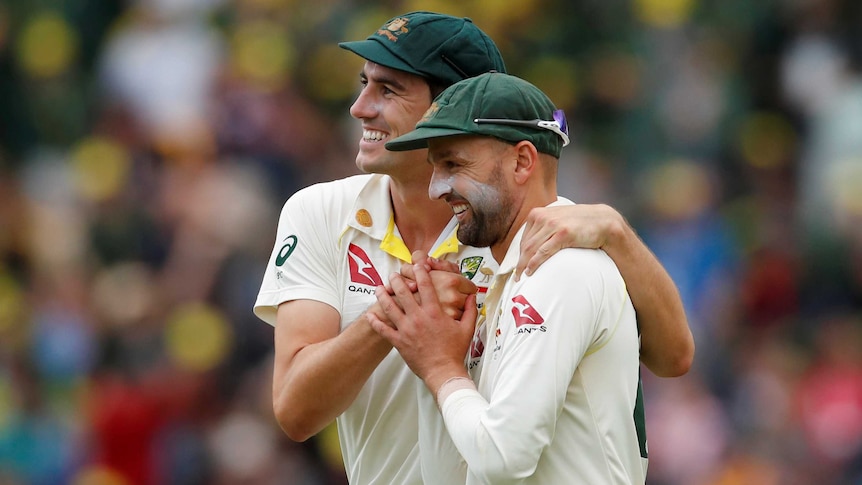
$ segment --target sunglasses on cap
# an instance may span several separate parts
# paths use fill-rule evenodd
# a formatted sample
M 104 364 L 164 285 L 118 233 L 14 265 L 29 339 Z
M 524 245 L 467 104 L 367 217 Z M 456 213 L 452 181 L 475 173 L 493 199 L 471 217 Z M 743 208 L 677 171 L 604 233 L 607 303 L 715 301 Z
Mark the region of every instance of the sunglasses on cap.
M 570 142 L 566 118 L 563 110 L 555 110 L 553 114 L 553 121 L 541 120 L 540 119 L 530 120 L 495 119 L 485 118 L 477 118 L 472 121 L 478 124 L 492 124 L 530 127 L 549 130 L 555 133 L 561 137 L 563 141 L 563 147 L 567 146 Z

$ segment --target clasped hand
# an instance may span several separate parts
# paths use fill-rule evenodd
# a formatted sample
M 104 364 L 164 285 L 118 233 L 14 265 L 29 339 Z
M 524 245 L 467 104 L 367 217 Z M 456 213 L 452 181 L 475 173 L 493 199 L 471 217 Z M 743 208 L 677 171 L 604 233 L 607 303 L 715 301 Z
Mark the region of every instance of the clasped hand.
M 413 253 L 413 264 L 403 266 L 400 274 L 391 275 L 387 287 L 377 287 L 376 296 L 388 323 L 373 313 L 368 317 L 373 329 L 396 348 L 413 372 L 427 383 L 452 373 L 463 374 L 465 357 L 474 331 L 477 314 L 475 284 L 461 275 L 454 263 L 429 258 L 426 253 L 419 251 Z

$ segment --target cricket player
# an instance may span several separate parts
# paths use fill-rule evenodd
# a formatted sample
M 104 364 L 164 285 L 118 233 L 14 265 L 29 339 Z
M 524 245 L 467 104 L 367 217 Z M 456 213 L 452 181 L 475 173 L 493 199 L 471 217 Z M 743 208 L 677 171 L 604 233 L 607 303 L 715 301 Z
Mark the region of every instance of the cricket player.
M 273 382 L 273 409 L 280 425 L 289 437 L 302 442 L 336 420 L 348 480 L 355 484 L 422 484 L 418 451 L 419 414 L 416 389 L 422 386 L 392 346 L 371 328 L 368 318 L 387 319 L 373 293 L 418 250 L 433 257 L 430 275 L 447 313 L 457 316 L 481 303 L 498 265 L 487 248 L 466 246 L 456 236 L 458 221 L 447 203 L 427 197 L 432 169 L 423 150 L 395 154 L 384 149 L 385 142 L 412 130 L 437 94 L 457 81 L 490 71 L 505 72 L 505 66 L 495 43 L 468 19 L 426 12 L 412 12 L 391 19 L 365 40 L 340 44 L 367 60 L 361 72 L 362 90 L 349 111 L 363 125 L 356 164 L 365 174 L 311 186 L 292 195 L 281 210 L 276 239 L 254 308 L 255 314 L 274 327 L 275 352 Z M 562 246 L 603 247 L 618 260 L 635 298 L 644 334 L 644 362 L 668 376 L 686 372 L 694 348 L 677 290 L 663 268 L 619 215 L 607 206 L 570 206 L 565 213 L 536 211 L 532 249 L 523 258 L 533 266 Z
M 489 73 L 459 82 L 441 93 L 414 131 L 387 142 L 390 150 L 426 149 L 434 169 L 428 193 L 434 198 L 447 201 L 459 222 L 458 239 L 467 244 L 489 247 L 499 266 L 477 324 L 477 311 L 468 308 L 459 319 L 444 315 L 423 263 L 413 266 L 419 294 L 418 302 L 402 276 L 394 275 L 390 281 L 395 296 L 381 288 L 376 293 L 388 319 L 371 318 L 372 327 L 393 344 L 436 399 L 445 427 L 467 465 L 466 484 L 643 484 L 647 466 L 638 431 L 639 379 L 639 344 L 635 312 L 617 267 L 604 251 L 593 249 L 563 249 L 549 258 L 533 275 L 516 280 L 513 275 L 519 255 L 519 244 L 529 212 L 536 207 L 573 204 L 556 194 L 557 163 L 562 147 L 569 142 L 564 116 L 544 93 L 524 80 L 503 73 Z M 459 468 L 459 462 L 432 449 L 419 447 L 427 483 L 465 483 L 464 479 L 453 481 L 450 470 Z M 465 366 L 465 354 L 483 342 L 479 366 Z

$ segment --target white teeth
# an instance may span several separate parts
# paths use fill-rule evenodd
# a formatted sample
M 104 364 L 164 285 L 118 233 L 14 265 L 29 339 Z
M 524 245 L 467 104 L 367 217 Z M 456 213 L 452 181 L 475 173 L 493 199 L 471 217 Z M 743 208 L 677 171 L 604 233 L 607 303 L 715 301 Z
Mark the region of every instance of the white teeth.
M 389 137 L 387 134 L 379 131 L 373 130 L 363 130 L 363 141 L 380 141 Z
M 452 208 L 455 214 L 460 214 L 464 212 L 468 209 L 468 206 L 464 204 L 459 204 L 457 205 L 453 205 Z

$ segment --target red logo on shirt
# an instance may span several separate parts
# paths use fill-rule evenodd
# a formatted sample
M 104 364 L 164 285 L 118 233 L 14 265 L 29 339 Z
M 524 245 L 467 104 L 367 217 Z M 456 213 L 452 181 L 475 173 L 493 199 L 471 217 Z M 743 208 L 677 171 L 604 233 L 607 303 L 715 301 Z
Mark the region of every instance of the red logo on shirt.
M 481 357 L 483 354 L 485 347 L 481 337 L 481 333 L 477 333 L 474 337 L 471 343 L 470 348 L 470 357 L 475 359 Z
M 350 275 L 352 282 L 362 284 L 374 286 L 379 286 L 383 285 L 382 280 L 365 252 L 358 246 L 351 243 L 348 249 Z
M 522 295 L 518 295 L 512 298 L 513 305 L 512 309 L 512 313 L 514 317 L 516 328 L 525 325 L 540 325 L 544 322 L 543 318 L 529 302 Z

